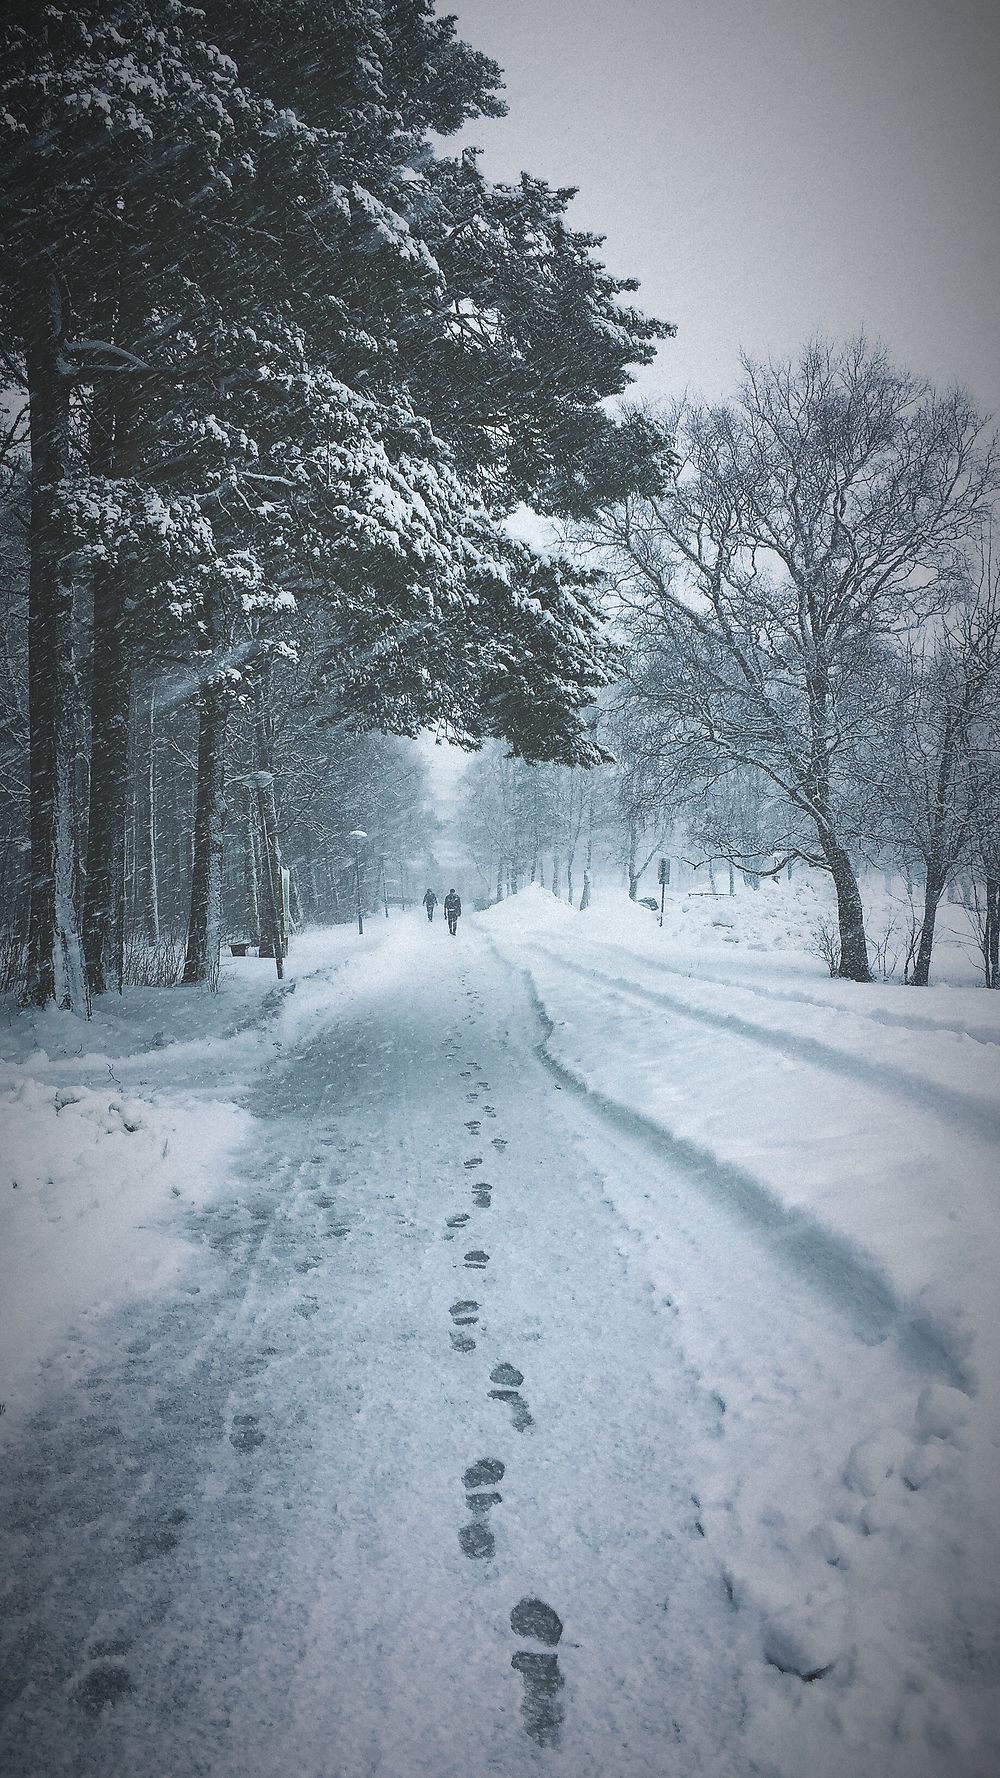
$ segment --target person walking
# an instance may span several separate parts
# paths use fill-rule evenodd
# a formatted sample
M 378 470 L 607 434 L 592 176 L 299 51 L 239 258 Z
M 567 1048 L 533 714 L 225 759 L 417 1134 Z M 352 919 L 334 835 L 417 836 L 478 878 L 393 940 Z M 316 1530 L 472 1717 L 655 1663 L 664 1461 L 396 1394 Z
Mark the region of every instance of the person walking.
M 456 932 L 458 919 L 461 914 L 461 901 L 455 889 L 451 887 L 444 901 L 444 909 L 450 934 L 454 936 Z
M 423 899 L 423 904 L 426 910 L 428 921 L 432 922 L 435 908 L 437 904 L 437 898 L 432 889 L 428 888 Z

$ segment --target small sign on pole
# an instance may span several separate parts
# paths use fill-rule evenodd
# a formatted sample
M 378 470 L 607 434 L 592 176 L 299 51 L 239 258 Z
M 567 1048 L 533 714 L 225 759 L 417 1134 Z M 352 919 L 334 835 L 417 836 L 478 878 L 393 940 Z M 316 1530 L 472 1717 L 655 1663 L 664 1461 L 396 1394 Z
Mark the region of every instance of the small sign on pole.
M 661 897 L 659 923 L 661 930 L 663 925 L 665 897 L 665 888 L 669 881 L 670 868 L 668 859 L 661 856 L 658 867 L 658 879 L 661 889 Z

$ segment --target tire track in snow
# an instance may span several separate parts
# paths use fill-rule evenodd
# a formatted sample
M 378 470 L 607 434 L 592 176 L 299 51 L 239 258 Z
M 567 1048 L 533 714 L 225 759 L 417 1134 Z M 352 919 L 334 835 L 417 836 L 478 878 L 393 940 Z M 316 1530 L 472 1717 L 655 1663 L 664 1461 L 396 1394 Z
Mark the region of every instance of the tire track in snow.
M 758 1176 L 670 1129 L 663 1123 L 621 1103 L 596 1087 L 550 1048 L 556 1028 L 529 968 L 523 971 L 524 982 L 545 1034 L 536 1052 L 550 1073 L 599 1112 L 606 1123 L 637 1139 L 715 1199 L 737 1210 L 765 1236 L 772 1252 L 849 1318 L 865 1341 L 895 1333 L 900 1349 L 909 1361 L 954 1387 L 967 1391 L 974 1387 L 947 1329 L 940 1328 L 925 1311 L 902 1300 L 879 1262 L 849 1241 L 824 1228 L 805 1212 L 784 1205 Z M 538 945 L 537 950 L 549 961 L 559 961 Z M 591 980 L 591 972 L 582 968 L 579 973 Z
M 957 1122 L 991 1145 L 1000 1142 L 1000 1113 L 974 1096 L 938 1085 L 893 1064 L 855 1057 L 811 1037 L 784 1035 L 740 1016 L 697 1008 L 664 990 L 649 989 L 629 977 L 609 975 L 590 966 L 571 961 L 543 945 L 532 941 L 526 948 L 533 950 L 557 967 L 590 981 L 598 981 L 651 1006 L 660 1007 L 703 1027 L 742 1037 L 791 1060 L 810 1062 L 826 1071 L 870 1088 L 873 1083 L 922 1110 L 931 1110 L 948 1123 Z
M 996 1028 L 984 1025 L 977 1028 L 968 1021 L 897 1013 L 880 1006 L 838 1004 L 805 991 L 786 987 L 775 988 L 756 981 L 712 973 L 693 972 L 657 959 L 643 957 L 643 962 L 652 972 L 700 984 L 704 983 L 744 992 L 770 1002 L 804 1005 L 828 1013 L 846 1013 L 865 1022 L 919 1033 L 957 1035 L 989 1047 L 1000 1048 L 1000 1033 Z M 592 949 L 613 952 L 634 962 L 636 953 L 611 940 L 588 938 L 585 943 Z

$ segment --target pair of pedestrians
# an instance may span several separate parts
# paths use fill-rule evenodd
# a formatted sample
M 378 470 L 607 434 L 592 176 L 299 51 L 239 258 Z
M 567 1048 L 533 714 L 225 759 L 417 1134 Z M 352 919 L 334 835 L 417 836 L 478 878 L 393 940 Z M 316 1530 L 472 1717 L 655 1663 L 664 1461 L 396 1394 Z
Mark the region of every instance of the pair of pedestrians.
M 454 936 L 457 930 L 457 922 L 462 910 L 460 898 L 453 887 L 446 896 L 443 904 L 445 916 L 447 920 L 449 932 Z M 437 905 L 437 898 L 433 891 L 428 887 L 423 900 L 429 922 L 433 921 L 434 911 Z

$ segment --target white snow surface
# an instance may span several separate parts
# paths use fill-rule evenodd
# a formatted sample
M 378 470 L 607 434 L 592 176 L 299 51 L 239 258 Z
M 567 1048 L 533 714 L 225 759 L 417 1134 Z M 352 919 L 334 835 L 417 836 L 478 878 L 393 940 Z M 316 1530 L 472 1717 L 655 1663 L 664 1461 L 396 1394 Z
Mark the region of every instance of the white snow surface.
M 148 990 L 104 1003 L 92 1021 L 12 1013 L 0 1030 L 0 1388 L 4 1543 L 0 1763 L 20 1778 L 286 1778 L 517 1778 L 545 1770 L 593 1778 L 991 1778 L 1000 1737 L 998 1191 L 1000 997 L 982 990 L 944 922 L 946 987 L 834 982 L 806 947 L 817 900 L 807 880 L 727 897 L 668 894 L 666 920 L 608 890 L 583 914 L 534 887 L 449 932 L 415 913 L 299 937 L 280 986 L 263 959 L 227 961 L 220 994 Z M 544 1600 L 564 1626 L 555 1645 L 510 1614 L 522 1599 Z

